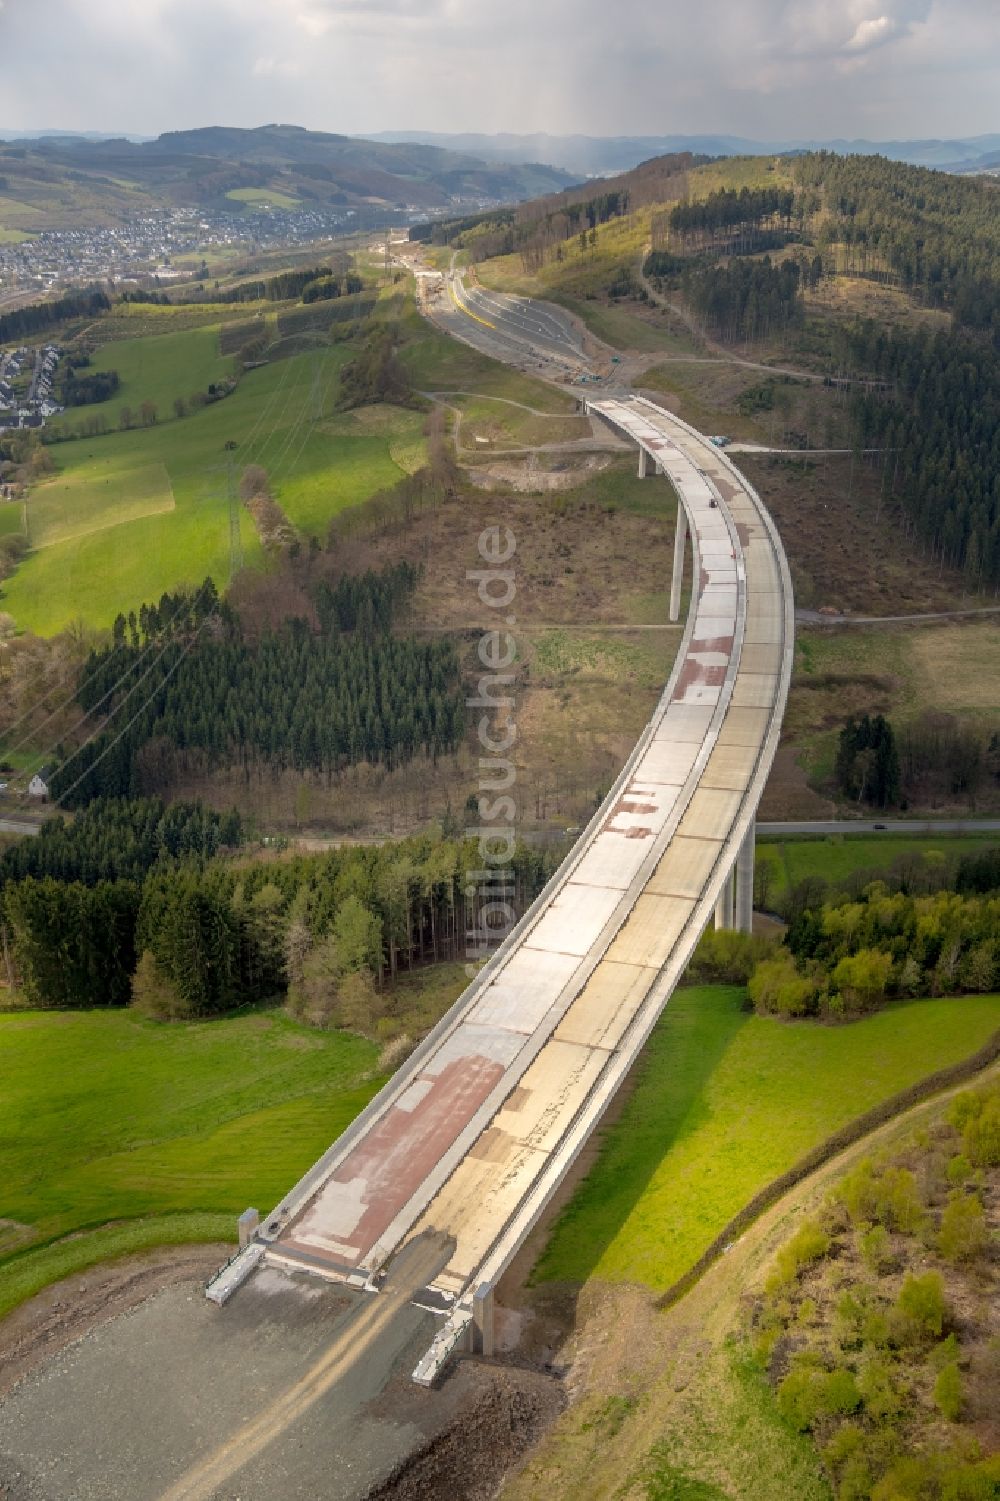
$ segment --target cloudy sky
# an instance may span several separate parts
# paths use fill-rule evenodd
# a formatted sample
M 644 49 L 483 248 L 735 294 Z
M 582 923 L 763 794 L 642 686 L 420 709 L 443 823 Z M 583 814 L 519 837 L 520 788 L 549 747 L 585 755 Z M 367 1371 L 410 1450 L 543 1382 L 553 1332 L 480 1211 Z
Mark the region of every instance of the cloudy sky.
M 0 0 L 0 129 L 71 128 L 144 133 L 208 124 L 254 125 L 279 120 L 348 133 L 395 129 L 580 132 L 593 134 L 726 132 L 762 138 L 856 136 L 879 138 L 966 135 L 1000 130 L 1000 0 Z

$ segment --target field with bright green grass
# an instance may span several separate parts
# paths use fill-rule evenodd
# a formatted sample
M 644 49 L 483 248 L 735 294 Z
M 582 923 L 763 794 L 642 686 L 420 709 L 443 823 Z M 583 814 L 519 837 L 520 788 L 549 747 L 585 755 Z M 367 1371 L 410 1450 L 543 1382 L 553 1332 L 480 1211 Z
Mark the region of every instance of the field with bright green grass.
M 121 409 L 127 405 L 137 415 L 142 402 L 150 401 L 156 406 L 160 422 L 174 419 L 173 402 L 176 397 L 189 398 L 192 393 L 207 390 L 209 385 L 223 380 L 233 373 L 234 361 L 219 354 L 219 324 L 209 324 L 204 326 L 164 332 L 138 338 L 120 339 L 104 345 L 93 356 L 89 371 L 117 370 L 121 383 L 118 392 L 106 402 L 70 409 L 53 423 L 54 431 L 68 425 L 71 429 L 93 412 L 105 414 L 112 426 L 117 426 Z
M 56 473 L 36 487 L 29 501 L 29 532 L 35 547 L 1 588 L 0 605 L 22 627 L 47 635 L 80 618 L 95 626 L 108 626 L 120 610 L 135 607 L 183 583 L 196 584 L 210 574 L 221 587 L 230 575 L 227 467 L 229 441 L 237 474 L 247 464 L 260 464 L 269 472 L 273 493 L 293 524 L 305 534 L 324 537 L 328 521 L 338 512 L 393 484 L 423 459 L 422 415 L 385 407 L 351 417 L 336 412 L 340 368 L 349 356 L 348 346 L 333 346 L 247 372 L 234 395 L 175 422 L 52 446 Z M 240 508 L 244 563 L 260 563 L 262 554 L 249 514 Z
M 949 864 L 967 854 L 1000 845 L 1000 834 L 973 835 L 836 835 L 821 839 L 800 838 L 780 840 L 758 839 L 757 857 L 771 860 L 774 874 L 772 895 L 779 896 L 806 878 L 818 877 L 835 886 L 859 871 L 890 874 L 896 862 L 911 856 L 936 857 Z
M 382 1080 L 374 1074 L 378 1049 L 362 1039 L 338 1032 L 315 1032 L 274 1011 L 204 1023 L 159 1024 L 140 1020 L 128 1012 L 96 1011 L 85 1013 L 0 1013 L 0 1055 L 3 1059 L 0 1122 L 4 1169 L 0 1179 L 0 1315 L 49 1281 L 115 1254 L 153 1244 L 235 1237 L 235 1217 L 249 1204 L 268 1211 L 369 1100 Z
M 284 193 L 266 188 L 239 188 L 230 190 L 226 195 L 227 199 L 254 206 L 263 204 L 288 209 L 300 206 L 301 200 Z
M 7 502 L 0 505 L 0 536 L 12 535 L 23 531 L 23 509 L 20 502 Z
M 41 549 L 144 517 L 174 510 L 174 499 L 169 475 L 162 461 L 139 465 L 112 452 L 103 459 L 94 460 L 85 468 L 69 472 L 34 486 L 26 506 L 28 539 L 32 547 Z
M 754 1194 L 844 1124 L 919 1079 L 978 1050 L 1000 1025 L 1000 995 L 909 1002 L 847 1025 L 828 1027 L 811 1022 L 787 1023 L 742 1011 L 743 992 L 730 986 L 683 989 L 672 998 L 645 1051 L 637 1083 L 617 1122 L 606 1131 L 598 1160 L 559 1219 L 535 1273 L 536 1280 L 638 1282 L 662 1292 L 687 1271 L 726 1224 Z

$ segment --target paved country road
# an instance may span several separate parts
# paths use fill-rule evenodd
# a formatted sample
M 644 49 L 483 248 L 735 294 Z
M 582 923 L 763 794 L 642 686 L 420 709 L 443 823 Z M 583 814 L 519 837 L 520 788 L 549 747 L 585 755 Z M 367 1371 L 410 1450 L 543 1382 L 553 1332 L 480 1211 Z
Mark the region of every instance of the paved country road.
M 930 834 L 970 834 L 1000 832 L 1000 819 L 983 819 L 901 820 L 845 820 L 768 822 L 758 821 L 756 828 L 758 837 L 785 835 L 841 835 L 882 833 L 923 835 Z

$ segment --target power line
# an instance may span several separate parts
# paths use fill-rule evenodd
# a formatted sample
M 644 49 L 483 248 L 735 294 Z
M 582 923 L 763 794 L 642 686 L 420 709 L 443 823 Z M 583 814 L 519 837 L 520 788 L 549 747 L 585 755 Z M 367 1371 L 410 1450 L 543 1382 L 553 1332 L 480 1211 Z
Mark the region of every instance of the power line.
M 209 622 L 218 618 L 217 611 L 213 610 L 204 620 L 180 654 L 177 659 L 167 671 L 162 680 L 121 730 L 68 788 L 54 800 L 53 806 L 61 806 L 80 784 L 120 742 L 148 707 L 156 695 L 175 673 L 192 649 Z M 78 749 L 60 770 L 64 769 L 93 739 L 93 734 Z
M 85 686 L 101 669 L 104 664 L 98 662 L 68 697 L 41 722 L 25 735 L 13 746 L 8 748 L 7 754 L 13 754 L 37 735 L 41 728 L 69 706 L 74 700 L 79 701 L 79 697 Z M 141 663 L 143 659 L 157 644 L 157 638 L 149 637 L 138 658 L 128 666 L 102 697 L 67 733 L 72 734 L 94 713 L 101 707 Z M 55 741 L 47 749 L 33 754 L 29 761 L 29 767 L 41 765 L 55 751 Z M 172 625 L 188 602 L 188 597 L 181 594 L 168 623 Z

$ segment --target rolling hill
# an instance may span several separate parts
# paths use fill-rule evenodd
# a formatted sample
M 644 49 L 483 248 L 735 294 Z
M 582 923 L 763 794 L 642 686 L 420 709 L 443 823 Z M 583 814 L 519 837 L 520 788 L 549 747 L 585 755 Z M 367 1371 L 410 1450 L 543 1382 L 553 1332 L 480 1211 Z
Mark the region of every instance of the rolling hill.
M 266 198 L 285 208 L 319 209 L 365 205 L 431 209 L 522 199 L 561 190 L 576 179 L 558 168 L 484 161 L 472 155 L 420 144 L 375 142 L 283 125 L 269 125 L 254 130 L 215 127 L 168 133 L 150 141 L 58 137 L 0 143 L 0 224 L 11 230 L 32 231 L 82 223 L 96 226 L 164 209 L 179 208 L 241 212 Z
M 957 172 L 983 171 L 995 166 L 1000 147 L 1000 137 L 994 134 L 964 139 L 897 140 L 893 141 L 792 139 L 764 141 L 723 134 L 597 137 L 585 135 L 446 133 L 421 132 L 385 132 L 374 135 L 376 141 L 432 144 L 497 162 L 547 161 L 583 177 L 623 172 L 657 155 L 682 152 L 718 156 L 771 155 L 824 149 L 840 154 L 880 154 L 904 163 Z

